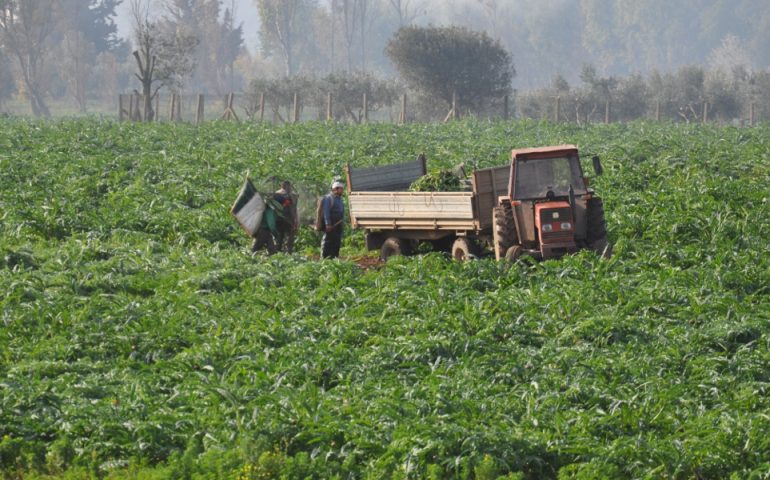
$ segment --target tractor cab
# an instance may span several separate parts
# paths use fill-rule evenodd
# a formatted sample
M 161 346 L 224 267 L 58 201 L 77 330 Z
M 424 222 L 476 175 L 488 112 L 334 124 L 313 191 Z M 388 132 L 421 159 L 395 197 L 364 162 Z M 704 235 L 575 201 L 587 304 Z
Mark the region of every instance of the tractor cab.
M 543 259 L 556 258 L 586 246 L 590 234 L 588 226 L 588 210 L 592 194 L 582 170 L 577 148 L 571 144 L 553 147 L 515 150 L 512 154 L 511 172 L 507 198 L 510 202 L 510 211 L 514 225 L 519 252 L 526 253 Z M 597 157 L 594 162 L 598 174 L 601 168 Z

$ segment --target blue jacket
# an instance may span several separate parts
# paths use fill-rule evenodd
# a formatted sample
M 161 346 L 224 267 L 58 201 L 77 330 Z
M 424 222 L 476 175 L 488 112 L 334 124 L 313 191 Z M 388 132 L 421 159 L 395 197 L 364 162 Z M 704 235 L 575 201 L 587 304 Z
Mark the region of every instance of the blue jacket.
M 344 218 L 344 204 L 342 198 L 334 196 L 334 194 L 330 193 L 323 198 L 322 204 L 324 223 L 326 225 L 334 226 L 338 222 Z

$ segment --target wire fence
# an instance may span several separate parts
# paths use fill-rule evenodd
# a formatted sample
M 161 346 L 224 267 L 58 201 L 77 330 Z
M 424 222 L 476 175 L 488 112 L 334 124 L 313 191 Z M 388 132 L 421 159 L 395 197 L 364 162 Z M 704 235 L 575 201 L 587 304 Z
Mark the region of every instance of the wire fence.
M 122 121 L 153 122 L 183 122 L 197 124 L 211 121 L 226 120 L 246 122 L 297 123 L 309 121 L 331 121 L 347 123 L 368 123 L 447 122 L 458 118 L 473 117 L 492 121 L 527 119 L 579 124 L 624 122 L 637 120 L 751 126 L 770 120 L 770 99 L 747 100 L 732 106 L 730 113 L 706 100 L 681 103 L 650 98 L 639 100 L 631 107 L 628 99 L 618 98 L 613 100 L 589 99 L 557 95 L 545 95 L 541 92 L 525 93 L 502 98 L 492 102 L 482 111 L 473 111 L 454 98 L 449 109 L 435 106 L 445 102 L 437 102 L 426 112 L 425 103 L 414 102 L 408 94 L 401 94 L 395 101 L 379 102 L 375 108 L 365 94 L 355 99 L 347 98 L 341 101 L 330 94 L 308 98 L 298 93 L 288 98 L 271 98 L 263 94 L 256 95 L 239 92 L 222 95 L 208 94 L 158 94 L 148 103 L 139 94 L 122 94 L 118 96 L 117 107 L 94 100 L 90 102 L 88 111 L 80 111 L 65 102 L 54 103 L 53 116 L 62 117 L 94 116 Z M 27 105 L 19 100 L 0 105 L 0 115 L 27 116 L 31 114 Z

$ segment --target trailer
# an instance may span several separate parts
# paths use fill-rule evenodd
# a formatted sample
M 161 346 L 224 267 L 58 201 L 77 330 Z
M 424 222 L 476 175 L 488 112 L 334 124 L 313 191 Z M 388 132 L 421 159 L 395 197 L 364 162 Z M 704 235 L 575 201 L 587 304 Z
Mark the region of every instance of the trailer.
M 510 165 L 477 170 L 472 173 L 466 191 L 448 192 L 408 192 L 410 184 L 427 173 L 425 157 L 420 155 L 417 160 L 400 164 L 363 168 L 346 167 L 348 194 L 348 203 L 352 228 L 365 230 L 367 250 L 379 250 L 383 260 L 394 255 L 405 255 L 410 253 L 421 243 L 430 243 L 435 250 L 450 251 L 453 257 L 460 260 L 479 255 L 484 244 L 491 242 L 493 226 L 493 210 L 498 195 L 504 195 L 508 187 Z

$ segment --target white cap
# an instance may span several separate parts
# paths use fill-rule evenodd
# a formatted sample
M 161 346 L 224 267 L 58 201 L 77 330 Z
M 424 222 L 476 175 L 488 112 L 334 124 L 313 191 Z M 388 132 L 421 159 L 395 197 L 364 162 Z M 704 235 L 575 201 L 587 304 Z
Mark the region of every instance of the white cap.
M 331 186 L 331 188 L 332 190 L 338 188 L 344 188 L 345 186 L 342 182 L 338 181 L 334 181 Z

